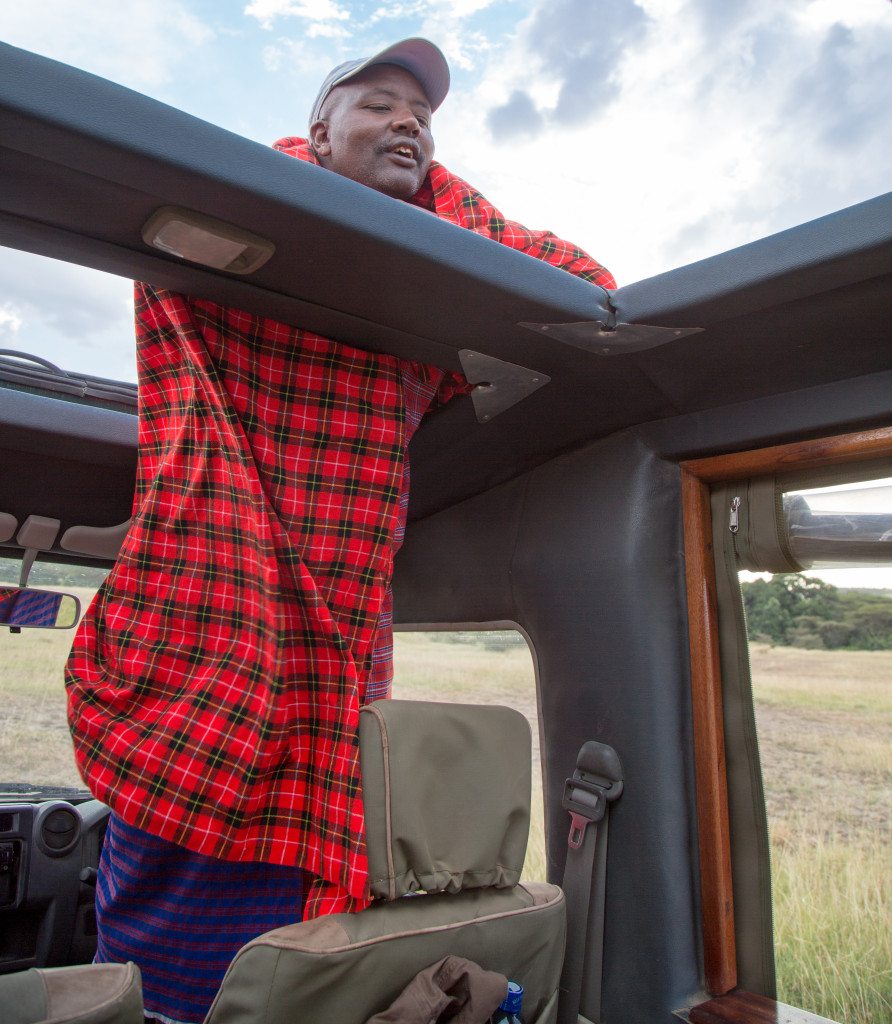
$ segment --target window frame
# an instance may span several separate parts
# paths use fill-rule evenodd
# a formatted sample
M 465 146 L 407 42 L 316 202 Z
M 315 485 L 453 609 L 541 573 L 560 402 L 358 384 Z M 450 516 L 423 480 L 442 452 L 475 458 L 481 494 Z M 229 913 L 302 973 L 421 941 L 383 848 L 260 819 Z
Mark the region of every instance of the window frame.
M 683 539 L 688 612 L 701 896 L 701 914 L 705 986 L 710 995 L 723 996 L 737 985 L 737 964 L 722 691 L 710 494 L 710 485 L 774 472 L 854 463 L 892 455 L 892 426 L 850 433 L 680 462 L 682 493 Z

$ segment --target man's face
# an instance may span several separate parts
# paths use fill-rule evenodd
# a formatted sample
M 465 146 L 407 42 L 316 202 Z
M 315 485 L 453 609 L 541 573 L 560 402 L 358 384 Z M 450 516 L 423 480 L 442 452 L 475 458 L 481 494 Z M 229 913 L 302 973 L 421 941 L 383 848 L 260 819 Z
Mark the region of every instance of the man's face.
M 333 89 L 324 103 L 320 118 L 310 128 L 310 140 L 322 166 L 395 198 L 407 200 L 414 196 L 424 181 L 434 152 L 430 105 L 420 85 L 408 71 L 394 65 L 376 65 Z

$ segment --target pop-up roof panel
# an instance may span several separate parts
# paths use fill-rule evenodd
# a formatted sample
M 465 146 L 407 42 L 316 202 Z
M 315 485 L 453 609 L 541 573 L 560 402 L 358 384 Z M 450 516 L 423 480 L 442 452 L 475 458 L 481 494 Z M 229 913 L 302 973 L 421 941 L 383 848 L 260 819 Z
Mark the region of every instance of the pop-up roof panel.
M 0 243 L 108 271 L 256 312 L 362 347 L 467 371 L 473 380 L 497 385 L 501 396 L 482 386 L 475 402 L 463 398 L 427 419 L 413 446 L 416 516 L 443 507 L 581 443 L 625 427 L 886 371 L 891 368 L 889 291 L 892 262 L 892 194 L 612 293 L 322 169 L 297 161 L 110 82 L 0 43 L 0 142 L 4 184 L 0 196 Z M 206 265 L 173 255 L 177 245 Z M 609 238 L 601 257 L 609 264 Z

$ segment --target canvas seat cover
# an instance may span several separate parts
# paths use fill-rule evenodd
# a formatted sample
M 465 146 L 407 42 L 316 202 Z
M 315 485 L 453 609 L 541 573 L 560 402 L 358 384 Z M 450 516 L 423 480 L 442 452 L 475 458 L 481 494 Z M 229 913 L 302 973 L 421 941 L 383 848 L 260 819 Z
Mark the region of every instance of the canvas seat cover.
M 205 1024 L 361 1024 L 389 1007 L 416 973 L 452 953 L 524 985 L 524 1020 L 529 1024 L 547 1024 L 554 1019 L 565 938 L 565 902 L 560 888 L 543 883 L 519 884 L 529 827 L 531 752 L 529 725 L 520 713 L 507 708 L 381 700 L 361 711 L 360 741 L 371 889 L 376 899 L 366 912 L 325 917 L 268 932 L 242 948 L 230 967 Z
M 133 963 L 121 964 L 98 964 L 46 969 L 31 969 L 0 977 L 0 1019 L 5 1024 L 143 1024 L 143 1006 L 140 973 Z

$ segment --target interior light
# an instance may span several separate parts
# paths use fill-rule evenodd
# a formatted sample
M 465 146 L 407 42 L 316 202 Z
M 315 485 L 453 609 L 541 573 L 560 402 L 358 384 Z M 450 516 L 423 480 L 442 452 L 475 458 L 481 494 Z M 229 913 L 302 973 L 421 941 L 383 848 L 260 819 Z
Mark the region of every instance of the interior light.
M 174 256 L 215 269 L 241 274 L 249 274 L 261 267 L 275 252 L 275 244 L 238 227 L 194 211 L 176 207 L 162 207 L 153 214 L 143 227 L 142 237 L 148 245 Z

